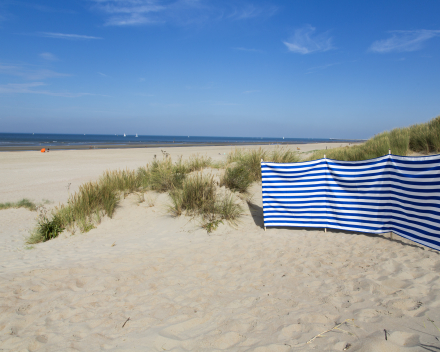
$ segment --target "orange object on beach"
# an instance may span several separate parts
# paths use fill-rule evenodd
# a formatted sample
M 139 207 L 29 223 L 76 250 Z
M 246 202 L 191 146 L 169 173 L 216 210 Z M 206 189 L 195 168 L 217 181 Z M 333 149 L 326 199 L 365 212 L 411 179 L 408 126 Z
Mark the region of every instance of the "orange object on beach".
M 45 148 L 42 148 L 41 151 L 43 153 L 46 151 Z

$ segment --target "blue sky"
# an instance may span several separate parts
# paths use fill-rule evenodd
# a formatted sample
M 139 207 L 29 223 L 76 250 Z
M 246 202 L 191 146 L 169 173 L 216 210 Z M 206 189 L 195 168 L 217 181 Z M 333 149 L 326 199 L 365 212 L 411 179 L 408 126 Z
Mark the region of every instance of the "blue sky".
M 367 138 L 381 131 L 427 121 L 440 114 L 440 2 L 436 0 L 412 1 L 293 0 L 289 1 L 129 0 L 76 0 L 50 1 L 2 0 L 0 7 L 0 132 L 24 132 L 121 134 L 233 136 Z

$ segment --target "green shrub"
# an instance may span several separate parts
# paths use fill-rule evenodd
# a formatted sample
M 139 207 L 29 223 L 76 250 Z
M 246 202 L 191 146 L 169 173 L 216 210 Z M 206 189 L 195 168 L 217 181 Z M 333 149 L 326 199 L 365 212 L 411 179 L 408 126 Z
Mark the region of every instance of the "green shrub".
M 221 220 L 215 219 L 211 221 L 208 221 L 210 220 L 204 222 L 201 227 L 207 230 L 207 233 L 211 233 L 217 229 L 220 224 L 223 224 L 223 221 Z
M 246 193 L 250 185 L 252 184 L 253 180 L 248 169 L 241 164 L 235 165 L 237 166 L 227 168 L 223 177 L 221 180 L 221 185 L 226 187 L 235 192 Z
M 39 242 L 43 242 L 47 241 L 56 237 L 64 230 L 64 226 L 61 218 L 55 212 L 50 218 L 47 214 L 47 210 L 41 206 L 39 215 L 37 219 L 37 224 L 31 236 L 27 241 L 28 244 L 34 244 Z

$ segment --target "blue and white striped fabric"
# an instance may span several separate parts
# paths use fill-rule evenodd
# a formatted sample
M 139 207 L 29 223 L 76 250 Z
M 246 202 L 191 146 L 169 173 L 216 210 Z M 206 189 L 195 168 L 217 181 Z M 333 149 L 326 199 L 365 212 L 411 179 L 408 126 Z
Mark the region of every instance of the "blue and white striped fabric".
M 440 250 L 440 155 L 421 157 L 407 157 L 387 155 L 376 159 L 351 162 L 323 159 L 308 162 L 294 163 L 261 163 L 264 222 L 265 227 L 278 226 L 329 228 L 370 233 L 381 233 L 392 232 L 423 245 Z

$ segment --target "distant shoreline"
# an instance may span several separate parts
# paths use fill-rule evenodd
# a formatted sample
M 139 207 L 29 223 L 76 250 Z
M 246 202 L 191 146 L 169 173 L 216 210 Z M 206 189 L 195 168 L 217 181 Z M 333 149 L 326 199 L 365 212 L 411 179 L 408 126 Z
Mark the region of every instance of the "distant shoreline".
M 158 148 L 181 147 L 195 147 L 230 146 L 241 147 L 261 145 L 263 146 L 270 145 L 278 145 L 283 146 L 305 144 L 332 144 L 345 143 L 358 144 L 364 141 L 344 141 L 324 142 L 282 142 L 278 143 L 268 142 L 256 142 L 230 143 L 223 142 L 201 143 L 186 143 L 188 144 L 174 143 L 148 144 L 98 144 L 76 145 L 70 145 L 64 146 L 56 145 L 52 146 L 48 145 L 34 146 L 12 146 L 0 147 L 0 152 L 19 151 L 39 151 L 43 148 L 53 150 L 66 150 L 111 149 L 123 149 Z

